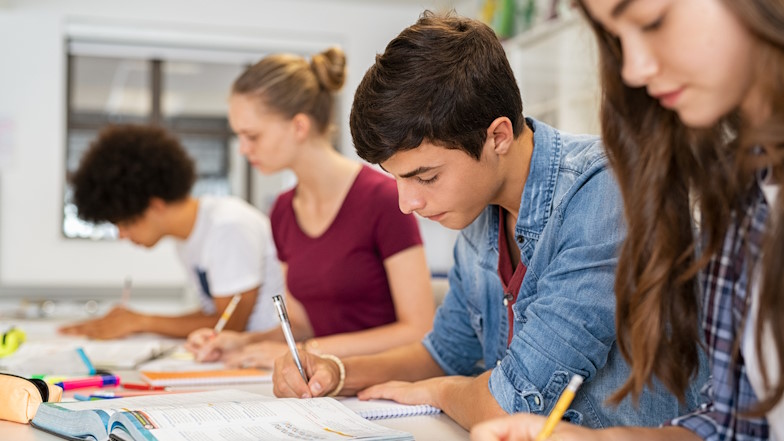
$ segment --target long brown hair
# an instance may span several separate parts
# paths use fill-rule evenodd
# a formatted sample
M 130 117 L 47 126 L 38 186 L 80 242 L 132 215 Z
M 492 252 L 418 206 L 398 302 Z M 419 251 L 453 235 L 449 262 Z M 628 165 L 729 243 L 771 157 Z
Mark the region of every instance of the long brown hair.
M 623 62 L 620 41 L 594 20 L 581 4 L 598 38 L 600 75 L 603 89 L 601 111 L 602 133 L 610 162 L 619 180 L 628 226 L 628 236 L 621 250 L 615 286 L 617 305 L 616 322 L 619 348 L 632 367 L 629 379 L 610 399 L 617 403 L 630 393 L 635 400 L 655 376 L 681 399 L 699 364 L 698 354 L 700 303 L 696 276 L 722 244 L 733 210 L 747 188 L 755 170 L 766 165 L 779 172 L 784 162 L 784 8 L 782 0 L 755 0 L 742 2 L 723 0 L 724 5 L 742 22 L 757 41 L 757 77 L 763 80 L 764 97 L 769 97 L 772 113 L 762 124 L 749 130 L 734 111 L 708 130 L 687 129 L 674 112 L 664 109 L 641 88 L 628 87 L 622 82 L 621 69 Z M 770 410 L 784 395 L 784 379 L 780 375 L 775 386 L 766 370 L 760 337 L 764 325 L 772 329 L 779 367 L 784 366 L 784 297 L 784 221 L 784 192 L 780 192 L 776 210 L 771 211 L 763 252 L 759 318 L 754 332 L 765 386 L 770 393 L 761 398 L 757 413 Z M 753 145 L 764 145 L 763 161 L 748 153 Z

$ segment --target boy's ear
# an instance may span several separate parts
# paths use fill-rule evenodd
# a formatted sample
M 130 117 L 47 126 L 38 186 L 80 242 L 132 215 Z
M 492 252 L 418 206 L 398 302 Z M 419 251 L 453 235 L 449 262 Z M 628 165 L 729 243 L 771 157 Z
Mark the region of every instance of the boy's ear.
M 504 155 L 509 151 L 514 140 L 514 135 L 512 123 L 508 117 L 497 117 L 490 125 L 487 130 L 487 135 L 486 142 L 490 142 L 494 152 L 499 155 Z
M 162 198 L 156 197 L 151 197 L 149 203 L 148 208 L 155 212 L 159 213 L 164 211 L 167 205 L 167 204 Z

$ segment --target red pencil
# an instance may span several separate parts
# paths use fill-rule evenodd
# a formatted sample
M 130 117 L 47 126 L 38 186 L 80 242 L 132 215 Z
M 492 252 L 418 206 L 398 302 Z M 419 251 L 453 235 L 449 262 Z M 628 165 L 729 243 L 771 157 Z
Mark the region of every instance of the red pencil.
M 167 389 L 163 386 L 155 386 L 145 383 L 128 383 L 124 382 L 120 385 L 125 389 L 144 390 L 162 391 Z

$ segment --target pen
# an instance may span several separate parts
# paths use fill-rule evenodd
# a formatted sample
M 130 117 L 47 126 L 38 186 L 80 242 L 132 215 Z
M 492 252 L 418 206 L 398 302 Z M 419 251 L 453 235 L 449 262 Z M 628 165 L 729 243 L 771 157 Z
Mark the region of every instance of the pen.
M 303 368 L 299 357 L 294 338 L 292 334 L 291 328 L 285 305 L 281 295 L 275 295 L 272 299 L 277 311 L 278 316 L 281 322 L 281 326 L 288 346 L 293 357 L 295 363 L 300 373 L 306 384 L 308 383 L 308 378 Z
M 141 390 L 157 390 L 161 391 L 166 390 L 165 386 L 155 386 L 145 383 L 122 383 L 122 387 L 126 389 Z
M 88 395 L 78 394 L 74 394 L 74 398 L 78 401 L 93 401 L 98 400 L 109 399 L 122 398 L 119 396 L 111 396 L 99 394 L 92 394 Z
M 241 294 L 235 294 L 228 305 L 226 307 L 215 326 L 214 331 L 215 335 L 219 334 L 223 329 L 234 311 L 237 305 L 241 299 Z
M 543 441 L 549 438 L 558 422 L 560 421 L 571 403 L 577 391 L 584 379 L 581 375 L 575 374 L 571 379 L 566 388 L 561 395 L 555 405 L 548 417 L 543 427 L 535 439 L 537 441 Z
M 82 388 L 101 387 L 111 385 L 120 385 L 120 377 L 113 375 L 97 375 L 91 377 L 71 379 L 64 380 L 56 383 L 55 384 L 66 390 L 70 390 Z

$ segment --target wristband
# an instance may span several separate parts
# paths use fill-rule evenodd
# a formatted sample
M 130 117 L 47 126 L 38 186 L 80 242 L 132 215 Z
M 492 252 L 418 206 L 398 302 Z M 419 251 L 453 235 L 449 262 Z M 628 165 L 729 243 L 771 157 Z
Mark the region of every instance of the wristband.
M 336 387 L 330 392 L 325 396 L 330 397 L 334 397 L 338 395 L 342 390 L 344 386 L 346 373 L 344 364 L 337 356 L 330 354 L 321 354 L 320 356 L 321 358 L 330 360 L 334 362 L 338 365 L 339 371 L 339 381 Z

